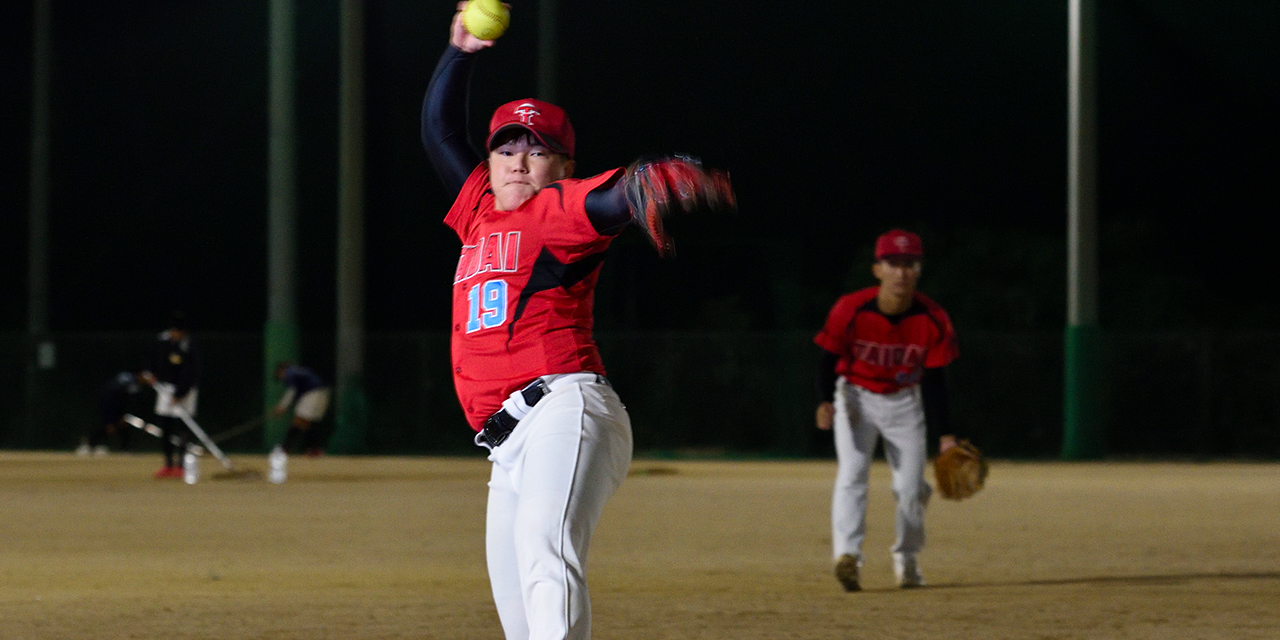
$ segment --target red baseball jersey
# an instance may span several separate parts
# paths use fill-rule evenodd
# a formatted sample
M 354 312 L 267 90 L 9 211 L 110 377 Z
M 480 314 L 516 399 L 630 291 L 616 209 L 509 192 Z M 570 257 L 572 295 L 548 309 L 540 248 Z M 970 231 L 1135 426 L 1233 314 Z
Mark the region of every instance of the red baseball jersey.
M 603 374 L 605 370 L 592 336 L 594 291 L 604 253 L 613 237 L 599 234 L 586 216 L 584 201 L 590 191 L 617 178 L 621 168 L 583 180 L 565 179 L 548 185 L 514 211 L 498 211 L 490 188 L 488 163 L 482 163 L 471 173 L 444 221 L 459 236 L 463 244 L 454 279 L 451 350 L 455 388 L 470 425 L 478 431 L 510 393 L 542 375 L 588 371 Z
M 841 297 L 833 306 L 823 328 L 813 340 L 819 347 L 839 356 L 836 371 L 850 382 L 877 393 L 892 393 L 919 383 L 924 368 L 943 367 L 958 357 L 958 342 L 951 321 L 943 308 L 923 294 L 917 292 L 908 311 L 891 317 L 881 313 L 876 303 L 879 287 L 871 287 Z

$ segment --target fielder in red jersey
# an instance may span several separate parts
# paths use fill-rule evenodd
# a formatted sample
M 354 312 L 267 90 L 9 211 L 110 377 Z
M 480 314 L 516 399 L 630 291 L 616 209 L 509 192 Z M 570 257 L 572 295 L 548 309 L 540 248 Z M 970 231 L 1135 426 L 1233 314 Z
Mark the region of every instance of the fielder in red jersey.
M 680 157 L 641 162 L 584 179 L 574 179 L 575 132 L 564 109 L 538 99 L 521 99 L 497 107 L 490 121 L 486 158 L 481 159 L 466 141 L 467 85 L 476 54 L 495 43 L 478 39 L 464 29 L 455 13 L 448 47 L 437 66 L 422 106 L 422 141 L 429 158 L 454 201 L 444 221 L 459 237 L 462 247 L 453 279 L 452 362 L 455 387 L 478 446 L 487 447 L 492 465 L 486 519 L 486 555 L 492 591 L 507 640 L 589 639 L 591 615 L 585 572 L 588 545 L 605 503 L 626 477 L 633 448 L 629 415 L 608 379 L 592 335 L 594 291 L 605 251 L 613 238 L 629 226 L 639 226 L 662 254 L 673 246 L 661 223 L 663 215 L 716 203 L 733 205 L 726 175 L 705 171 L 696 160 Z
M 840 297 L 830 311 L 824 327 L 813 340 L 823 351 L 817 378 L 820 398 L 815 425 L 824 430 L 833 430 L 839 464 L 832 502 L 833 553 L 837 578 L 847 591 L 859 591 L 870 464 L 878 441 L 883 436 L 897 501 L 896 539 L 891 551 L 897 585 L 908 588 L 924 584 L 916 556 L 924 547 L 924 509 L 932 491 L 923 476 L 926 460 L 926 415 L 943 435 L 939 446 L 944 450 L 955 445 L 955 436 L 949 429 L 943 368 L 958 357 L 957 337 L 944 308 L 915 290 L 921 272 L 922 244 L 917 234 L 894 229 L 878 238 L 873 273 L 881 284 Z
M 956 336 L 948 316 L 942 307 L 922 293 L 915 292 L 906 311 L 899 314 L 886 315 L 879 306 L 880 287 L 870 287 L 841 297 L 832 308 L 823 329 L 815 338 L 815 343 L 826 351 L 842 356 L 837 360 L 836 372 L 850 382 L 877 393 L 893 393 L 920 383 L 925 368 L 937 369 L 948 364 L 958 356 Z

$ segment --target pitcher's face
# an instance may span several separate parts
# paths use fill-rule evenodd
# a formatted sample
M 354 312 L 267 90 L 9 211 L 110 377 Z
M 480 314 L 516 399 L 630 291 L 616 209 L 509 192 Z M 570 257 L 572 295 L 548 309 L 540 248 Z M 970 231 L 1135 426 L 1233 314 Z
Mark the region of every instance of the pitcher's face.
M 490 181 L 498 210 L 507 211 L 516 209 L 548 184 L 571 176 L 574 162 L 563 155 L 556 153 L 544 146 L 531 136 L 526 135 L 515 138 L 494 148 L 489 156 Z

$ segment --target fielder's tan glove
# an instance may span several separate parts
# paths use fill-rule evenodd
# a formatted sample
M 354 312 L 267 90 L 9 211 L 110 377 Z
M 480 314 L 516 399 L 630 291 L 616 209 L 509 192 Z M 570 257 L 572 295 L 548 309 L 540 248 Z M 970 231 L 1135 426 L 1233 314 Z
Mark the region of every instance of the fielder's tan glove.
M 942 497 L 953 500 L 962 500 L 971 496 L 983 488 L 988 472 L 988 466 L 979 449 L 965 439 L 960 439 L 955 446 L 938 455 L 934 462 L 934 469 L 937 488 Z

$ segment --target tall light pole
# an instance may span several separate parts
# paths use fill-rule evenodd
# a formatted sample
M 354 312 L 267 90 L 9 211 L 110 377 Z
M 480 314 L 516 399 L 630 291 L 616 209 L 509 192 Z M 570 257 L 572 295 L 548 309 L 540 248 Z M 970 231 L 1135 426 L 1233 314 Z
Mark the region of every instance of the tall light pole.
M 1104 454 L 1105 445 L 1101 421 L 1099 384 L 1101 347 L 1098 317 L 1097 213 L 1096 92 L 1096 0 L 1069 0 L 1068 113 L 1068 213 L 1067 324 L 1065 332 L 1065 361 L 1063 457 L 1069 459 L 1097 458 Z
M 274 377 L 275 364 L 282 361 L 296 362 L 299 355 L 299 334 L 296 319 L 296 240 L 297 196 L 296 192 L 295 9 L 293 0 L 271 0 L 269 11 L 269 58 L 268 221 L 267 316 L 264 328 L 264 415 L 282 391 L 282 385 Z M 269 448 L 283 441 L 288 422 L 280 418 L 268 418 L 264 432 L 264 446 Z
M 364 164 L 363 109 L 364 91 L 364 17 L 362 0 L 342 0 L 340 23 L 340 69 L 337 302 L 336 373 L 337 408 L 334 433 L 329 448 L 342 453 L 363 452 L 367 446 L 367 408 L 363 382 L 364 330 L 364 224 L 363 207 L 364 187 L 363 176 Z
M 280 360 L 292 360 L 297 358 L 297 333 L 294 315 L 293 275 L 295 270 L 295 178 L 293 96 L 293 9 L 291 0 L 271 0 L 271 40 L 269 124 L 269 199 L 268 243 L 269 249 L 268 318 L 264 333 L 264 353 L 268 371 Z M 48 340 L 48 305 L 49 127 L 49 95 L 51 56 L 51 0 L 35 0 L 35 42 L 33 82 L 33 99 L 29 292 L 29 333 L 36 350 L 32 368 L 39 370 L 52 368 L 54 363 L 53 343 Z M 268 428 L 267 441 L 276 443 L 283 434 L 273 434 Z M 268 394 L 277 388 L 268 374 Z M 29 390 L 29 412 L 34 404 L 34 393 Z
M 52 0 L 34 0 L 31 138 L 29 188 L 28 263 L 28 348 L 25 408 L 26 414 L 25 445 L 38 446 L 40 435 L 39 408 L 49 371 L 55 367 L 55 346 L 49 335 L 49 276 L 50 158 L 52 46 Z

